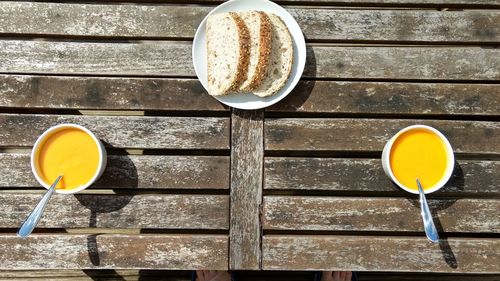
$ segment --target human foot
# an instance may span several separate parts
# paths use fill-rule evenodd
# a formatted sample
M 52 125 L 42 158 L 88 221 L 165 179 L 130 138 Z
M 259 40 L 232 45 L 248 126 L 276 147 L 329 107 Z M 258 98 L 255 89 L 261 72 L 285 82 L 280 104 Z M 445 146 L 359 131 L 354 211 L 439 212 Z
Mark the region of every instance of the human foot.
M 352 272 L 350 271 L 323 271 L 322 274 L 321 281 L 351 281 L 352 276 Z
M 226 271 L 203 270 L 202 270 L 197 270 L 196 273 L 196 281 L 231 281 L 231 275 Z

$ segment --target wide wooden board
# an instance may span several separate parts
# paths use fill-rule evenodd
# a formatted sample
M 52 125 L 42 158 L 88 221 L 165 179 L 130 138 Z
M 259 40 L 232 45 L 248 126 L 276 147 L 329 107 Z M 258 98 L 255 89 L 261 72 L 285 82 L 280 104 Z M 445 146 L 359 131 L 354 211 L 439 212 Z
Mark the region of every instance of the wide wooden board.
M 108 155 L 106 170 L 99 180 L 89 188 L 140 189 L 229 189 L 230 160 L 228 156 L 199 156 L 133 155 Z M 19 188 L 26 188 L 40 186 L 32 174 L 29 154 L 20 154 L 0 153 L 0 187 Z
M 338 197 L 302 197 L 280 196 L 265 196 L 264 200 L 263 223 L 264 229 L 281 230 L 310 230 L 333 231 L 377 231 L 400 232 L 423 232 L 422 220 L 420 214 L 420 206 L 416 197 L 404 198 L 381 198 L 359 197 L 346 198 Z M 435 199 L 428 199 L 429 206 L 434 215 L 434 219 L 438 224 L 441 232 L 459 232 L 500 233 L 500 222 L 497 217 L 500 212 L 500 200 L 476 199 L 461 199 L 457 200 Z
M 63 123 L 75 123 L 88 128 L 99 138 L 106 143 L 108 148 L 171 149 L 229 149 L 229 118 L 200 117 L 177 117 L 97 116 L 51 115 L 27 114 L 0 114 L 0 146 L 32 146 L 39 135 L 52 126 Z
M 224 111 L 228 109 L 208 95 L 197 79 L 89 77 L 22 75 L 0 75 L 0 107 L 72 109 L 157 110 Z M 271 112 L 345 113 L 370 114 L 424 114 L 500 115 L 500 87 L 494 84 L 401 83 L 389 82 L 306 81 L 302 81 L 285 100 L 265 110 Z
M 443 133 L 449 140 L 454 151 L 460 153 L 479 153 L 500 154 L 500 124 L 496 122 L 468 121 L 426 120 L 369 119 L 328 119 L 324 118 L 310 119 L 285 118 L 281 119 L 265 119 L 265 150 L 302 150 L 345 151 L 381 151 L 388 140 L 400 130 L 408 126 L 418 124 L 428 125 L 434 127 Z
M 398 271 L 431 272 L 476 273 L 500 273 L 500 254 L 498 250 L 500 246 L 500 240 L 496 239 L 449 238 L 437 244 L 430 243 L 425 237 L 416 237 L 330 236 L 284 236 L 268 235 L 263 237 L 263 270 L 345 270 L 368 271 Z
M 161 229 L 228 229 L 229 219 L 229 196 L 223 195 L 161 195 L 157 194 L 145 195 L 123 194 L 119 195 L 111 194 L 85 194 L 69 195 L 55 194 L 51 199 L 37 227 L 42 228 L 84 228 L 89 227 L 108 228 Z M 19 194 L 13 193 L 0 193 L 0 204 L 5 215 L 0 218 L 0 228 L 17 228 L 33 209 L 41 198 L 43 194 L 29 193 L 24 192 Z
M 88 269 L 86 270 L 0 270 L 0 281 L 23 281 L 28 280 L 87 281 L 103 280 L 124 281 L 187 281 L 191 280 L 188 271 L 166 270 L 105 270 Z M 371 272 L 363 272 L 358 273 L 359 281 L 420 281 L 424 280 L 429 281 L 477 281 L 478 279 L 482 281 L 498 281 L 498 275 L 494 274 L 474 274 L 424 273 Z M 237 273 L 238 280 L 243 281 L 311 281 L 314 277 L 314 272 L 286 271 L 246 271 Z
M 196 111 L 226 111 L 229 110 L 216 100 L 209 96 L 197 79 L 136 78 L 90 77 L 56 76 L 26 75 L 0 75 L 0 107 L 33 108 L 76 109 L 123 110 L 162 110 L 179 111 L 183 110 Z
M 16 269 L 20 270 L 33 269 L 91 269 L 95 268 L 110 269 L 181 269 L 185 270 L 202 269 L 227 270 L 228 260 L 228 237 L 221 235 L 115 235 L 111 234 L 93 235 L 43 234 L 35 234 L 23 240 L 11 234 L 1 234 L 0 243 L 4 253 L 10 253 L 6 255 L 0 255 L 0 269 Z
M 497 84 L 419 83 L 373 82 L 320 81 L 301 81 L 287 98 L 266 110 L 267 112 L 306 113 L 312 113 L 387 114 L 444 115 L 481 115 L 496 116 L 500 115 L 500 88 Z
M 197 27 L 212 7 L 169 5 L 101 5 L 92 4 L 11 2 L 7 1 L 0 3 L 0 15 L 3 19 L 3 23 L 0 27 L 0 33 L 13 34 L 22 34 L 30 36 L 86 36 L 109 37 L 155 38 L 177 38 L 188 39 L 192 38 Z M 351 10 L 311 8 L 301 9 L 287 7 L 287 9 L 300 25 L 307 39 L 312 40 L 343 40 L 397 41 L 436 42 L 500 42 L 500 27 L 496 24 L 500 19 L 500 12 L 482 10 L 448 11 L 414 10 Z
M 360 159 L 344 158 L 340 159 L 330 158 L 305 158 L 295 157 L 291 158 L 279 157 L 266 157 L 265 163 L 264 189 L 287 190 L 332 191 L 351 192 L 399 192 L 403 195 L 408 195 L 392 183 L 383 170 L 380 159 Z M 435 194 L 441 194 L 452 193 L 465 196 L 470 193 L 496 195 L 500 194 L 500 162 L 496 161 L 472 160 L 458 160 L 455 164 L 455 170 L 449 182 Z
M 191 58 L 191 42 L 173 41 L 149 41 L 145 43 L 69 42 L 2 40 L 0 44 L 0 73 L 49 74 L 67 74 L 147 76 L 195 76 Z M 309 46 L 307 50 L 307 61 L 303 77 L 316 78 L 396 79 L 480 80 L 500 80 L 500 50 L 493 48 L 467 47 L 392 47 L 378 46 L 374 47 L 330 46 Z
M 235 270 L 256 270 L 261 268 L 260 264 L 261 260 L 261 227 L 260 216 L 262 199 L 263 171 L 264 152 L 263 145 L 263 124 L 264 114 L 263 110 L 251 111 L 240 110 L 234 109 L 232 116 L 232 128 L 231 132 L 232 136 L 231 167 L 231 212 L 230 235 L 230 269 Z

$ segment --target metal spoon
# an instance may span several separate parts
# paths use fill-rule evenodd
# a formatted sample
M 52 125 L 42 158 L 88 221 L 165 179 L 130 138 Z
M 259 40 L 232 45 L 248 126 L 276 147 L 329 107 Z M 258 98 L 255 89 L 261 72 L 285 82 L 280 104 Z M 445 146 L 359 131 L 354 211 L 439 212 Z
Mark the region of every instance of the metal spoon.
M 55 188 L 62 177 L 62 175 L 56 179 L 47 192 L 40 201 L 21 226 L 17 234 L 18 237 L 25 238 L 30 235 L 33 230 L 39 221 L 47 204 L 55 189 Z
M 418 178 L 416 180 L 418 187 L 420 197 L 421 213 L 424 225 L 424 229 L 427 237 L 431 242 L 437 243 L 439 240 L 439 238 L 437 230 L 432 219 L 432 216 L 422 187 L 420 182 Z

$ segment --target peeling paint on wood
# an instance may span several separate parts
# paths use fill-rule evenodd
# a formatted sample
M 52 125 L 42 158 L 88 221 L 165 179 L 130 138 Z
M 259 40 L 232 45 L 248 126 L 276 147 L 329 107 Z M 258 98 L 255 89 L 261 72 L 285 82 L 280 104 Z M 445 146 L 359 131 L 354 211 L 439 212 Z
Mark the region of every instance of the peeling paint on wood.
M 281 236 L 269 235 L 263 237 L 263 270 L 334 270 L 380 271 L 444 272 L 463 273 L 500 273 L 499 265 L 500 261 L 500 239 L 448 238 L 437 244 L 430 243 L 425 237 L 415 237 L 329 236 Z
M 500 154 L 500 124 L 496 122 L 462 121 L 427 120 L 368 119 L 327 119 L 323 118 L 309 119 L 285 118 L 281 119 L 265 119 L 265 149 L 270 150 L 283 150 L 364 151 L 382 151 L 383 147 L 388 140 L 401 129 L 410 125 L 419 124 L 428 125 L 434 127 L 443 133 L 449 140 L 454 152 L 465 153 L 483 153 Z
M 383 171 L 380 159 L 343 159 L 321 158 L 289 158 L 267 157 L 265 163 L 264 188 L 282 190 L 308 190 L 351 191 L 396 192 L 400 191 L 403 196 L 408 194 L 400 189 L 393 184 Z M 477 193 L 484 193 L 490 195 L 500 194 L 500 162 L 496 161 L 466 160 L 458 160 L 455 164 L 455 170 L 449 182 L 436 193 L 456 193 L 460 194 Z
M 38 136 L 51 126 L 63 123 L 75 123 L 88 128 L 110 147 L 117 148 L 160 149 L 229 149 L 229 118 L 200 117 L 138 117 L 90 116 L 52 115 L 10 114 L 0 114 L 0 146 L 32 146 Z
M 147 5 L 99 5 L 93 4 L 2 2 L 0 6 L 0 17 L 2 21 L 0 33 L 15 34 L 75 36 L 124 37 L 145 38 L 192 38 L 197 27 L 212 7 Z M 308 8 L 303 9 L 287 8 L 297 21 L 308 39 L 331 40 L 429 41 L 466 42 L 500 42 L 500 28 L 496 23 L 500 21 L 500 14 L 494 11 L 442 11 L 420 10 L 345 10 Z
M 253 111 L 238 110 L 234 109 L 232 116 L 231 187 L 230 259 L 230 269 L 235 270 L 255 270 L 260 269 L 261 253 L 260 244 L 261 238 L 260 211 L 262 199 L 263 169 L 263 158 L 264 154 L 263 143 L 263 124 L 264 114 L 263 110 Z
M 195 76 L 192 64 L 190 42 L 156 41 L 145 43 L 103 43 L 35 41 L 1 40 L 0 45 L 0 72 L 5 73 L 89 74 L 122 75 Z M 351 47 L 309 46 L 307 50 L 307 61 L 303 77 L 317 78 L 422 79 L 469 80 L 500 80 L 500 49 L 473 47 L 422 47 L 418 46 L 406 47 Z
M 330 197 L 302 197 L 268 196 L 264 198 L 263 228 L 267 229 L 278 230 L 364 231 L 413 232 L 423 232 L 423 226 L 420 214 L 421 210 L 416 197 L 412 198 L 352 198 Z M 500 222 L 497 217 L 500 212 L 500 200 L 470 199 L 447 200 L 443 199 L 428 199 L 430 208 L 434 215 L 434 220 L 440 228 L 439 232 L 486 233 L 500 233 Z
M 202 111 L 227 111 L 228 109 L 207 93 L 199 81 L 195 79 L 136 78 L 91 77 L 22 75 L 0 75 L 0 107 L 43 108 L 78 109 L 142 110 L 170 110 L 177 111 L 181 110 Z
M 89 188 L 146 189 L 229 189 L 229 171 L 230 159 L 226 156 L 162 156 L 144 155 L 140 156 L 108 155 L 106 170 L 99 180 Z M 22 188 L 40 186 L 32 174 L 30 163 L 30 154 L 0 154 L 0 187 L 17 187 Z
M 450 115 L 454 114 L 469 115 L 498 115 L 500 111 L 500 87 L 495 84 L 462 84 L 430 83 L 405 83 L 383 82 L 353 82 L 331 81 L 302 81 L 284 100 L 269 108 L 265 111 L 280 112 L 342 113 L 371 114 L 431 114 Z
M 21 240 L 13 234 L 0 234 L 0 240 L 4 253 L 12 253 L 8 255 L 0 255 L 0 269 L 134 269 L 181 269 L 186 270 L 210 268 L 216 270 L 227 270 L 228 258 L 228 236 L 216 235 L 111 235 L 107 234 L 99 235 L 36 234 L 31 236 L 27 239 Z
M 88 194 L 67 195 L 56 194 L 51 199 L 38 226 L 40 228 L 84 228 L 88 227 L 109 228 L 185 229 L 228 229 L 229 219 L 229 196 L 223 195 L 123 195 Z M 41 198 L 42 194 L 0 194 L 0 204 L 5 215 L 0 218 L 0 228 L 17 228 Z

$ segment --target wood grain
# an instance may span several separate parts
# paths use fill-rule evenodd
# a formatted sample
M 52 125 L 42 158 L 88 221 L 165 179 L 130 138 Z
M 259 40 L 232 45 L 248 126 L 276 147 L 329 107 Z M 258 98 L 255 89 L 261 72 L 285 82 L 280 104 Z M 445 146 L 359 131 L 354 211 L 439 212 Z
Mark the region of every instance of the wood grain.
M 15 281 L 36 280 L 79 281 L 105 280 L 122 281 L 142 281 L 146 280 L 151 281 L 190 281 L 189 272 L 184 271 L 166 270 L 99 270 L 93 269 L 91 270 L 6 270 L 0 271 L 0 281 Z M 498 275 L 494 274 L 479 274 L 415 273 L 379 272 L 361 272 L 358 275 L 360 281 L 419 281 L 423 280 L 430 281 L 477 281 L 478 279 L 482 281 L 498 281 Z M 255 280 L 264 281 L 308 281 L 312 280 L 314 273 L 310 272 L 286 271 L 248 271 L 244 272 L 238 272 L 238 280 L 245 281 L 251 281 Z
M 186 270 L 208 268 L 216 270 L 227 270 L 228 259 L 227 255 L 228 247 L 228 241 L 227 236 L 217 235 L 110 235 L 106 234 L 100 235 L 74 235 L 60 234 L 32 235 L 29 239 L 21 240 L 13 234 L 1 234 L 0 243 L 5 253 L 12 253 L 8 255 L 0 255 L 0 269 L 99 269 L 181 269 Z
M 191 42 L 151 41 L 144 43 L 102 43 L 35 41 L 1 40 L 0 45 L 0 72 L 5 74 L 10 73 L 84 74 L 91 75 L 116 75 L 195 76 L 191 58 Z M 309 46 L 307 52 L 307 61 L 303 77 L 318 78 L 396 79 L 487 80 L 500 80 L 500 49 L 473 47 L 391 47 Z
M 129 156 L 123 155 L 108 155 L 106 170 L 100 179 L 89 188 L 144 189 L 229 189 L 229 172 L 230 158 L 225 156 L 162 156 L 144 155 L 140 156 L 134 155 Z M 32 174 L 30 163 L 30 154 L 11 154 L 1 153 L 0 158 L 0 187 L 19 188 L 24 188 L 40 186 Z
M 0 73 L 23 73 L 38 74 L 42 73 L 53 74 L 80 74 L 103 75 L 130 75 L 195 76 L 191 58 L 191 42 L 161 41 L 156 41 L 144 43 L 137 42 L 133 43 L 106 43 L 34 41 L 1 40 L 0 45 Z
M 189 271 L 167 270 L 137 270 L 124 269 L 120 270 L 106 269 L 95 269 L 79 270 L 63 269 L 57 270 L 51 269 L 53 270 L 0 270 L 0 281 L 18 281 L 35 280 L 58 281 L 105 281 L 161 281 L 190 281 Z
M 428 120 L 367 119 L 305 119 L 286 118 L 282 119 L 265 119 L 265 149 L 270 150 L 295 150 L 352 151 L 381 151 L 388 140 L 401 129 L 410 125 L 419 124 L 428 125 L 434 127 L 440 131 L 448 138 L 455 153 L 483 153 L 500 154 L 500 125 L 496 122 L 462 121 Z
M 37 227 L 44 228 L 83 228 L 87 227 L 110 228 L 185 229 L 228 229 L 229 217 L 229 197 L 224 195 L 132 195 L 88 194 L 66 195 L 55 194 L 51 199 Z M 5 215 L 0 218 L 0 228 L 17 228 L 41 198 L 42 194 L 28 193 L 19 194 L 3 193 L 0 196 L 0 204 Z
M 85 116 L 59 115 L 17 114 L 0 114 L 0 146 L 32 146 L 38 136 L 51 126 L 63 123 L 75 123 L 88 128 L 110 147 L 120 148 L 157 149 L 229 149 L 229 118 L 222 118 L 206 117 L 202 118 L 190 117 L 159 117 Z
M 86 77 L 15 75 L 0 75 L 0 107 L 83 109 L 146 110 L 157 110 L 226 111 L 226 107 L 208 95 L 200 83 L 194 79 L 135 78 Z M 289 96 L 283 101 L 265 111 L 282 112 L 348 113 L 437 114 L 494 115 L 498 115 L 500 111 L 500 89 L 497 85 L 487 84 L 406 83 L 374 82 L 306 81 L 301 81 Z
M 484 49 L 472 47 L 468 48 L 457 47 L 453 48 L 417 47 L 331 47 L 315 46 L 308 48 L 307 53 L 308 60 L 304 72 L 304 77 L 329 78 L 360 78 L 380 79 L 387 78 L 408 79 L 479 80 L 500 80 L 500 49 Z
M 493 11 L 464 11 L 456 12 L 448 11 L 388 10 L 343 10 L 321 9 L 294 9 L 289 11 L 297 21 L 307 39 L 312 40 L 332 40 L 345 41 L 350 40 L 423 42 L 469 42 L 480 41 L 484 42 L 499 41 L 500 37 L 500 28 L 496 22 L 500 21 L 500 13 Z
M 208 95 L 201 83 L 194 79 L 135 78 L 89 77 L 54 76 L 24 75 L 0 75 L 0 107 L 39 108 L 72 109 L 100 109 L 123 110 L 168 110 L 177 111 L 181 110 L 198 111 L 227 111 L 226 107 Z
M 495 116 L 500 114 L 500 87 L 495 84 L 457 84 L 435 83 L 405 83 L 383 82 L 353 82 L 331 81 L 302 81 L 284 100 L 265 110 L 269 112 L 340 113 L 373 114 L 381 114 L 450 115 L 454 114 L 467 115 L 488 115 Z
M 0 15 L 3 19 L 0 33 L 36 35 L 120 37 L 147 38 L 192 38 L 197 27 L 212 7 L 164 5 L 109 5 L 58 3 L 2 2 L 0 6 Z M 358 40 L 381 41 L 414 41 L 479 42 L 500 42 L 500 27 L 496 24 L 500 19 L 500 14 L 495 11 L 443 11 L 395 10 L 342 10 L 309 8 L 303 9 L 286 8 L 300 25 L 306 37 L 315 40 Z
M 230 234 L 230 269 L 235 270 L 255 270 L 260 269 L 261 253 L 260 244 L 261 238 L 260 211 L 262 199 L 263 169 L 263 121 L 264 115 L 262 110 L 254 111 L 237 110 L 235 109 L 232 116 L 232 128 L 231 132 L 232 136 L 231 165 L 231 211 Z
M 263 237 L 263 270 L 338 270 L 375 271 L 447 272 L 460 273 L 499 273 L 500 255 L 498 251 L 500 244 L 498 239 L 449 238 L 439 244 L 433 244 L 424 237 L 394 237 L 310 236 L 281 236 L 269 235 Z
M 320 190 L 354 192 L 370 191 L 375 192 L 399 192 L 403 195 L 408 195 L 392 183 L 383 171 L 380 159 L 353 159 L 345 158 L 341 159 L 325 158 L 297 158 L 271 157 L 265 159 L 265 165 L 264 188 L 279 190 Z M 482 193 L 490 195 L 496 195 L 500 193 L 498 186 L 500 186 L 500 163 L 496 161 L 466 160 L 458 160 L 455 164 L 455 170 L 449 182 L 435 194 L 448 193 L 466 194 L 477 193 Z
M 281 230 L 310 230 L 333 231 L 360 231 L 423 232 L 422 220 L 420 216 L 420 207 L 416 198 L 367 198 L 315 197 L 266 196 L 264 200 L 263 223 L 264 229 Z M 429 199 L 428 201 L 431 211 L 435 213 L 435 219 L 439 224 L 444 232 L 500 233 L 500 222 L 497 218 L 500 211 L 500 200 L 472 199 L 446 200 L 436 199 Z

